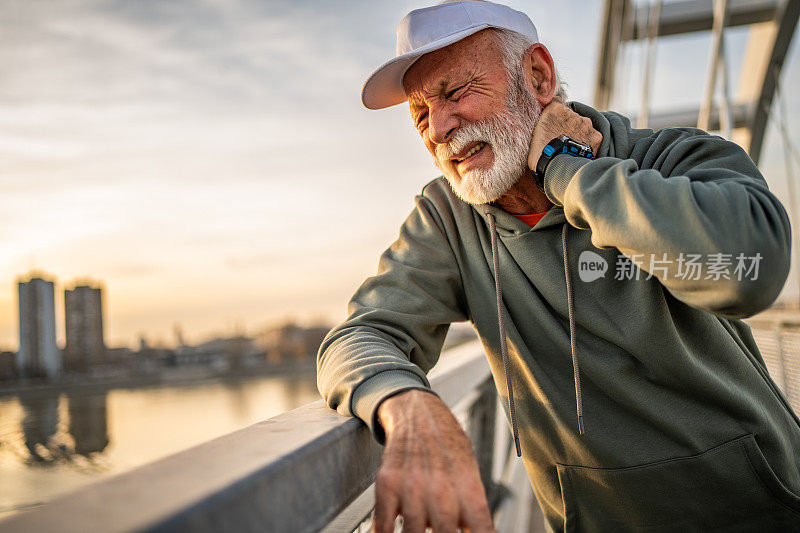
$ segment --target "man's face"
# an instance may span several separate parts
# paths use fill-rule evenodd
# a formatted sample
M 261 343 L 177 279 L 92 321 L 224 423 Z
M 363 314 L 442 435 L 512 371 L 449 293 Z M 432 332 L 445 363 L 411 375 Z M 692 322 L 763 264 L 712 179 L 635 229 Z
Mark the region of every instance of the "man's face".
M 423 56 L 406 73 L 404 84 L 414 122 L 426 146 L 456 194 L 464 201 L 473 204 L 492 202 L 506 193 L 527 170 L 527 156 L 533 128 L 542 108 L 530 93 L 523 79 L 522 69 L 512 75 L 509 84 L 509 74 L 503 62 L 502 53 L 493 32 L 484 30 L 442 49 Z

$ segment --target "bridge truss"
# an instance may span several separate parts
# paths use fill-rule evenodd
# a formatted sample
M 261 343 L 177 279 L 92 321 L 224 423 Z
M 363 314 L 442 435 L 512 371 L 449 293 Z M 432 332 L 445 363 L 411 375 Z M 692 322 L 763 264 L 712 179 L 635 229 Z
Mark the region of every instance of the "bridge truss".
M 641 102 L 636 120 L 636 126 L 657 129 L 668 126 L 696 126 L 709 131 L 717 131 L 744 147 L 757 164 L 760 158 L 772 102 L 780 88 L 780 75 L 800 14 L 800 0 L 682 0 L 671 2 L 652 0 L 637 3 L 630 0 L 605 0 L 598 69 L 595 87 L 594 105 L 599 109 L 608 109 L 623 84 L 619 79 L 622 65 L 619 57 L 625 45 L 636 42 L 646 43 Z M 711 32 L 711 48 L 706 75 L 705 91 L 696 107 L 651 114 L 650 105 L 655 45 L 659 39 L 691 32 Z M 730 57 L 725 54 L 724 38 L 726 29 L 737 26 L 748 26 L 748 42 L 736 94 L 730 95 L 726 74 Z M 715 103 L 714 93 L 720 87 L 722 95 Z

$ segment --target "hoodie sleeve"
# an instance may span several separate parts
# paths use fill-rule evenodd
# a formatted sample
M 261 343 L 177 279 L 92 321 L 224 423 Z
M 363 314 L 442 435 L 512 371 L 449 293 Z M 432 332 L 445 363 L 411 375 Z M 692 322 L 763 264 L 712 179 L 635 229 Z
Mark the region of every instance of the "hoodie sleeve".
M 392 395 L 410 389 L 431 389 L 426 374 L 438 360 L 450 323 L 467 320 L 460 272 L 436 211 L 429 198 L 419 195 L 415 197 L 416 207 L 401 226 L 399 237 L 380 257 L 377 275 L 369 278 L 358 288 L 348 305 L 348 318 L 329 332 L 321 344 L 317 357 L 317 386 L 326 403 L 342 415 L 358 417 L 368 425 L 375 439 L 383 445 L 385 436 L 375 417 L 380 402 Z
M 592 161 L 562 154 L 551 161 L 544 179 L 546 194 L 557 205 L 563 205 L 566 218 L 574 227 L 592 230 L 592 243 L 599 248 L 615 247 L 642 270 L 657 278 L 672 295 L 691 306 L 728 318 L 744 318 L 765 309 L 777 298 L 787 278 L 790 262 L 791 230 L 788 215 L 748 155 L 736 144 L 695 129 L 668 128 L 635 143 L 629 159 L 605 157 Z

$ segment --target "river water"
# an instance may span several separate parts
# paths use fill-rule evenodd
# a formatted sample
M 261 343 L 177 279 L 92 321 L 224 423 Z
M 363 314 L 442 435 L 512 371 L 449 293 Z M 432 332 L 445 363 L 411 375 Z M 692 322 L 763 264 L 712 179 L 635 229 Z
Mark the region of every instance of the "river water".
M 178 386 L 81 392 L 41 392 L 20 397 L 0 397 L 0 518 L 33 507 L 107 476 L 120 473 L 319 399 L 313 376 L 293 377 L 271 377 L 216 380 Z

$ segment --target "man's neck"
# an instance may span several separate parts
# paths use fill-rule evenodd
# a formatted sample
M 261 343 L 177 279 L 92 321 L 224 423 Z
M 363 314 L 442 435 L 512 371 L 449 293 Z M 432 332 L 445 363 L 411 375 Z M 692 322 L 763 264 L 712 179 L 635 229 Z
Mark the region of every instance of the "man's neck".
M 512 186 L 507 193 L 493 202 L 493 204 L 512 214 L 519 215 L 547 212 L 553 204 L 541 190 L 536 186 L 532 176 L 529 172 L 525 172 L 525 174 Z

